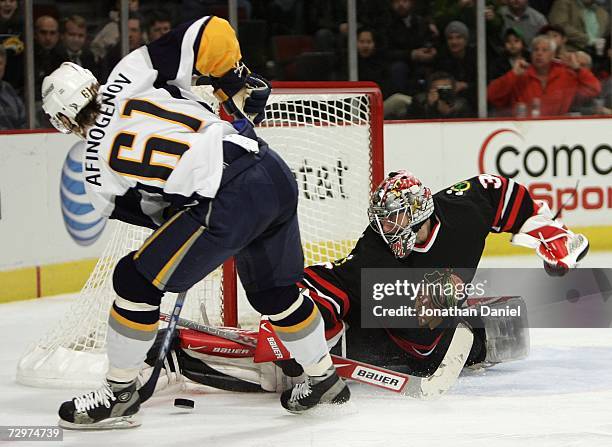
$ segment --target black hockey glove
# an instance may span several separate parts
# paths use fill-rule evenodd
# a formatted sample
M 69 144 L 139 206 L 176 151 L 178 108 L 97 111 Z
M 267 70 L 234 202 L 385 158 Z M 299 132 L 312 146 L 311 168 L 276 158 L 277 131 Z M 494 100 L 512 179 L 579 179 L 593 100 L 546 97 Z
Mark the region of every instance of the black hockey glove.
M 250 74 L 250 71 L 243 62 L 238 62 L 237 66 L 234 69 L 230 70 L 221 77 L 210 76 L 210 82 L 213 87 L 215 96 L 223 103 L 233 97 L 244 88 L 247 78 Z
M 265 107 L 269 96 L 271 92 L 271 87 L 268 81 L 258 75 L 251 73 L 243 63 L 239 63 L 236 68 L 230 71 L 220 78 L 211 77 L 211 85 L 213 86 L 215 95 L 221 102 L 226 112 L 238 119 L 246 118 L 255 125 L 263 120 L 265 115 Z
M 250 94 L 246 99 L 244 105 L 244 113 L 251 117 L 254 124 L 258 124 L 265 118 L 265 108 L 268 99 L 271 93 L 271 85 L 265 78 L 253 73 L 248 76 L 245 84 Z
M 222 104 L 226 112 L 238 119 L 246 119 L 254 125 L 259 123 L 265 118 L 265 107 L 271 92 L 271 87 L 265 79 L 255 74 L 250 74 L 247 78 L 243 89 L 235 95 L 224 102 Z

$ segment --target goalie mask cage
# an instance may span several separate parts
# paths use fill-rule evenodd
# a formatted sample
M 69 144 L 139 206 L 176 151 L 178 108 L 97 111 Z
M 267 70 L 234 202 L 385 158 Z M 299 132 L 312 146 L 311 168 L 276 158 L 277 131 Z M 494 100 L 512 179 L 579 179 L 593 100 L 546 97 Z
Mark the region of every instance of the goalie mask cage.
M 376 84 L 367 82 L 279 82 L 273 84 L 273 92 L 266 107 L 266 117 L 256 130 L 258 135 L 283 157 L 294 173 L 299 189 L 298 215 L 306 266 L 339 259 L 347 255 L 367 225 L 367 209 L 371 191 L 383 178 L 383 120 L 382 97 Z M 105 340 L 109 310 L 115 296 L 112 285 L 113 270 L 118 260 L 131 251 L 138 249 L 150 233 L 150 230 L 114 221 L 107 231 L 113 231 L 109 241 L 85 285 L 65 316 L 54 324 L 52 330 L 27 351 L 18 363 L 17 380 L 22 384 L 45 387 L 97 387 L 107 371 Z M 233 261 L 231 259 L 189 290 L 182 317 L 209 324 L 228 326 L 256 326 L 260 317 L 249 305 L 237 278 Z M 171 312 L 176 296 L 168 292 L 162 301 L 161 312 Z M 205 88 L 195 87 L 194 91 L 206 100 L 213 103 Z

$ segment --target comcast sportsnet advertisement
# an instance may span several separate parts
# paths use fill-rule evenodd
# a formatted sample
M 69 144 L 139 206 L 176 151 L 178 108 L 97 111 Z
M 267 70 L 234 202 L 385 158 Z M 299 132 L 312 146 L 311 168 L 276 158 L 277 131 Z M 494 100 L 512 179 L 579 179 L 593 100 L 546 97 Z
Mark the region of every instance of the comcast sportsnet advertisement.
M 541 122 L 536 126 L 531 123 L 499 128 L 494 130 L 483 140 L 478 157 L 478 168 L 480 173 L 489 172 L 512 178 L 525 184 L 534 198 L 546 201 L 551 209 L 557 210 L 563 205 L 563 215 L 575 215 L 578 223 L 588 224 L 609 223 L 612 195 L 611 177 L 612 171 L 612 140 L 594 129 L 590 132 L 586 127 L 592 127 L 592 123 L 569 121 Z
M 483 173 L 502 175 L 524 184 L 534 198 L 546 201 L 552 210 L 557 211 L 563 205 L 562 218 L 567 224 L 583 226 L 612 226 L 612 130 L 612 119 L 562 120 L 453 122 L 447 123 L 403 123 L 389 126 L 385 136 L 385 143 L 387 148 L 386 169 L 408 168 L 421 177 L 429 179 L 433 187 L 437 190 L 463 179 Z

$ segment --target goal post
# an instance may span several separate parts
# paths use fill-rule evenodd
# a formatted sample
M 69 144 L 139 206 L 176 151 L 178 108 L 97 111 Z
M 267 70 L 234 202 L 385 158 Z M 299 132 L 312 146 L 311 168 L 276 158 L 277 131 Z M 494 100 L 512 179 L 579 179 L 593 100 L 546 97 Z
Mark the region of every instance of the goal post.
M 299 170 L 292 161 L 285 158 L 286 144 L 282 144 L 277 132 L 291 127 L 295 129 L 325 127 L 346 126 L 363 126 L 368 129 L 367 138 L 359 143 L 369 146 L 369 157 L 370 169 L 368 183 L 371 192 L 384 178 L 383 98 L 378 85 L 372 82 L 312 81 L 308 82 L 292 81 L 273 81 L 273 95 L 265 119 L 256 132 L 286 159 L 299 183 Z M 238 282 L 234 261 L 230 260 L 224 264 L 223 288 L 226 293 L 223 304 L 224 325 L 234 327 L 238 325 Z M 303 112 L 294 117 L 282 116 L 283 112 L 289 113 L 293 110 L 298 110 L 301 102 L 307 102 L 309 97 L 316 103 L 311 106 L 311 113 Z M 333 103 L 335 101 L 349 102 L 348 111 Z M 308 250 L 305 250 L 305 265 L 309 265 L 313 259 L 309 259 Z M 329 261 L 339 258 L 349 253 L 339 253 L 337 258 L 330 257 Z M 331 114 L 334 118 L 326 117 L 324 112 Z M 365 216 L 366 208 L 362 210 Z M 322 107 L 326 103 L 331 105 Z M 316 261 L 322 262 L 323 258 Z
M 368 82 L 275 82 L 266 109 L 265 119 L 256 129 L 256 133 L 287 162 L 295 177 L 299 190 L 298 215 L 306 265 L 340 259 L 348 254 L 367 225 L 367 208 L 371 191 L 384 178 L 382 96 L 376 84 Z M 27 385 L 47 387 L 96 387 L 104 376 L 107 366 L 105 342 L 109 310 L 115 297 L 112 285 L 112 272 L 119 259 L 140 247 L 151 231 L 116 221 L 107 231 L 114 231 L 88 280 L 66 315 L 54 323 L 52 329 L 23 355 L 17 367 L 17 381 Z M 232 260 L 228 260 L 223 266 L 213 272 L 190 290 L 182 313 L 187 318 L 208 324 L 228 326 L 255 326 L 260 317 L 247 303 Z M 162 311 L 167 312 L 175 298 L 167 295 L 162 301 Z M 203 98 L 205 93 L 197 91 Z

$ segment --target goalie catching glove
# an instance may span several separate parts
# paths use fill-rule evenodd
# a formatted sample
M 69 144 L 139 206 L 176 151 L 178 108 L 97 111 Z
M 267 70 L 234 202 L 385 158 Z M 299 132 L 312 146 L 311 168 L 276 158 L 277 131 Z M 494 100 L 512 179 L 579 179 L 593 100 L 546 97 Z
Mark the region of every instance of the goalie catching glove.
M 271 85 L 267 80 L 260 76 L 251 72 L 242 62 L 239 62 L 235 68 L 219 78 L 211 77 L 211 83 L 214 89 L 214 95 L 221 103 L 225 111 L 229 114 L 238 119 L 246 118 L 255 125 L 260 123 L 265 118 L 265 107 L 268 99 L 271 93 Z
M 587 254 L 589 247 L 588 239 L 584 235 L 574 233 L 553 216 L 549 207 L 542 201 L 534 201 L 535 213 L 525 221 L 519 232 L 512 237 L 512 244 L 535 249 L 537 254 L 544 262 L 544 267 L 547 273 L 552 276 L 562 276 L 571 268 L 575 268 L 580 260 Z

